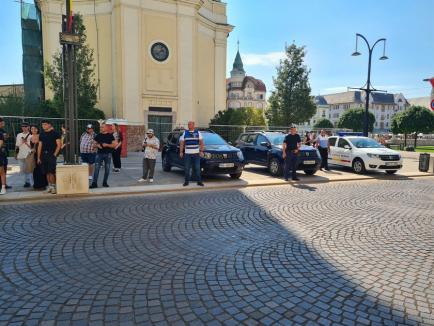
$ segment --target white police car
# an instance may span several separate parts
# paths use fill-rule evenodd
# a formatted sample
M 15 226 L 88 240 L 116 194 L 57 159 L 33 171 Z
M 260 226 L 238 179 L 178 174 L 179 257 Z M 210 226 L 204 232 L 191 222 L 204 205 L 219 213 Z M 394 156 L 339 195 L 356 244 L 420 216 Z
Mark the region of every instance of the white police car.
M 401 155 L 398 152 L 385 147 L 369 137 L 363 137 L 361 133 L 338 133 L 338 135 L 329 137 L 330 151 L 328 160 L 329 164 L 351 167 L 355 173 L 361 174 L 367 171 L 384 171 L 388 174 L 394 174 L 402 167 L 403 163 Z

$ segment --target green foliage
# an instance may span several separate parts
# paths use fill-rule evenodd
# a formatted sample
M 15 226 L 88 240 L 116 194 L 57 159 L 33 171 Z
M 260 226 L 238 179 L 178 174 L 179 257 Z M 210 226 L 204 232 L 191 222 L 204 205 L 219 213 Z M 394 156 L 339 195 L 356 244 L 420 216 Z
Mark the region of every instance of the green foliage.
M 266 116 L 270 125 L 283 126 L 294 124 L 298 124 L 309 120 L 316 112 L 316 107 L 312 100 L 310 87 L 308 78 L 311 70 L 304 64 L 305 51 L 305 47 L 297 47 L 295 44 L 285 47 L 286 57 L 281 61 L 277 71 L 277 75 L 273 80 L 275 88 L 269 99 L 269 108 L 266 112 Z
M 322 128 L 326 129 L 330 129 L 334 128 L 334 126 L 332 122 L 329 120 L 324 118 L 319 120 L 314 124 L 314 128 L 316 129 L 320 129 Z
M 76 14 L 74 19 L 80 39 L 80 46 L 77 47 L 76 54 L 77 88 L 77 92 L 78 118 L 89 119 L 104 119 L 104 113 L 95 107 L 97 100 L 97 93 L 99 84 L 96 80 L 95 73 L 95 65 L 93 62 L 93 51 L 86 42 L 87 38 L 86 31 L 81 15 Z M 52 103 L 61 116 L 64 117 L 63 88 L 62 59 L 62 54 L 59 52 L 53 56 L 53 63 L 45 63 L 45 69 L 44 74 L 50 88 L 54 94 Z
M 0 116 L 19 116 L 42 117 L 57 118 L 61 117 L 54 104 L 50 101 L 44 101 L 40 103 L 36 104 L 26 104 L 22 97 L 13 97 L 11 96 L 9 97 L 0 98 Z
M 338 128 L 342 128 L 351 129 L 356 132 L 363 131 L 364 122 L 365 110 L 364 108 L 353 108 L 346 111 L 340 118 L 337 125 Z M 368 131 L 372 133 L 375 122 L 375 118 L 374 113 L 368 112 Z
M 392 120 L 391 129 L 394 134 L 402 133 L 407 134 L 416 132 L 417 133 L 431 133 L 434 129 L 434 113 L 427 109 L 423 107 L 419 106 L 412 106 L 406 110 L 398 113 L 393 116 Z
M 262 109 L 251 108 L 245 108 L 229 109 L 224 111 L 220 111 L 211 119 L 210 124 L 213 125 L 235 125 L 258 126 L 265 126 L 265 121 Z
M 402 133 L 406 135 L 411 133 L 415 133 L 414 142 L 414 148 L 416 148 L 417 140 L 417 133 L 429 133 L 434 131 L 434 113 L 426 108 L 419 106 L 412 106 L 406 110 L 398 113 L 394 115 L 392 119 L 391 130 L 394 134 Z M 406 145 L 406 139 L 405 142 Z

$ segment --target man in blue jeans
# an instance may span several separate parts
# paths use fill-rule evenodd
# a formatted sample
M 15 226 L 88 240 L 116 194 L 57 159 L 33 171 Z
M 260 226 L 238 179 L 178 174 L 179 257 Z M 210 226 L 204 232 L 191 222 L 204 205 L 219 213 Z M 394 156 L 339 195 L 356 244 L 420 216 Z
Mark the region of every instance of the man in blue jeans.
M 200 158 L 203 157 L 204 145 L 202 136 L 200 132 L 195 128 L 195 123 L 192 121 L 188 121 L 188 129 L 184 131 L 183 135 L 180 138 L 180 158 L 184 159 L 185 181 L 183 186 L 188 186 L 190 181 L 191 175 L 190 171 L 192 166 L 195 173 L 198 186 L 204 186 L 201 179 L 200 162 Z
M 296 170 L 297 168 L 299 151 L 301 146 L 301 137 L 297 134 L 297 130 L 295 126 L 290 126 L 290 132 L 285 138 L 283 142 L 283 158 L 285 162 L 284 173 L 284 180 L 288 182 L 289 174 L 290 169 L 292 173 L 292 180 L 297 181 L 299 180 L 296 175 Z
M 100 167 L 104 162 L 104 170 L 103 187 L 109 187 L 108 183 L 107 183 L 110 171 L 110 167 L 112 156 L 113 149 L 118 145 L 111 131 L 111 127 L 103 123 L 101 126 L 101 132 L 95 136 L 94 140 L 97 148 L 98 148 L 95 162 L 95 168 L 93 177 L 93 181 L 90 188 L 97 188 L 97 184 L 98 180 Z

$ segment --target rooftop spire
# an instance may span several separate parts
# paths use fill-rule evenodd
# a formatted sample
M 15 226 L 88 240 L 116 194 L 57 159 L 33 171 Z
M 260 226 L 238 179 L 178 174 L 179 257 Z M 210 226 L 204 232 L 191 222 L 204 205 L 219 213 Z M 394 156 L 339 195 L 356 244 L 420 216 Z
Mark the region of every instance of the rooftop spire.
M 243 63 L 240 55 L 239 48 L 239 39 L 237 42 L 238 49 L 237 52 L 233 65 L 233 71 L 237 71 L 243 73 L 245 73 L 243 66 Z

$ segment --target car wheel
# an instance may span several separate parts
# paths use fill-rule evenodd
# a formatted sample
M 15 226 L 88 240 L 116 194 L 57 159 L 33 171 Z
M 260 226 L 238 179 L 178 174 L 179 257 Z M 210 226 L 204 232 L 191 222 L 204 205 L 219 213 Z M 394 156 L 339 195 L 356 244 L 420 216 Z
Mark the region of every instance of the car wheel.
M 387 170 L 386 173 L 390 175 L 394 174 L 398 171 L 396 170 Z
M 304 170 L 304 173 L 307 175 L 313 175 L 318 171 L 316 170 Z
M 162 161 L 162 165 L 163 171 L 168 172 L 172 171 L 171 170 L 171 166 L 169 162 L 168 156 L 167 154 L 163 156 Z
M 239 179 L 241 177 L 242 173 L 243 172 L 239 172 L 239 173 L 230 174 L 230 177 L 233 179 Z
M 356 158 L 353 162 L 352 167 L 354 172 L 358 174 L 362 174 L 366 172 L 365 166 L 363 160 Z
M 272 158 L 269 163 L 269 164 L 268 168 L 270 173 L 274 176 L 278 176 L 282 175 L 283 171 L 282 165 L 277 158 Z

